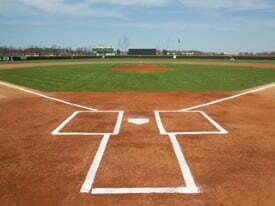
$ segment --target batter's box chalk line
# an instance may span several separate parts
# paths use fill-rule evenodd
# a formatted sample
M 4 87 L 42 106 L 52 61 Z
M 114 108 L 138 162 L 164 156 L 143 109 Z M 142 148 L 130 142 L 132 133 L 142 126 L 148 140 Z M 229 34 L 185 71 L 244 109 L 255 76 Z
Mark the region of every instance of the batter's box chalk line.
M 214 120 L 208 115 L 205 112 L 201 111 L 155 111 L 155 116 L 158 128 L 159 128 L 160 134 L 165 135 L 173 134 L 176 135 L 186 135 L 184 134 L 190 135 L 217 134 L 228 134 L 228 131 L 224 129 L 221 125 Z M 193 114 L 197 113 L 201 115 L 203 117 L 218 130 L 215 131 L 183 131 L 171 132 L 167 132 L 165 128 L 161 119 L 161 113 L 180 113 Z
M 122 111 L 75 111 L 67 118 L 55 129 L 53 130 L 51 134 L 54 135 L 92 135 L 97 136 L 109 134 L 110 135 L 115 135 L 119 134 L 120 129 L 124 112 Z M 86 131 L 80 132 L 62 132 L 62 129 L 68 125 L 78 114 L 82 114 L 81 113 L 102 113 L 116 113 L 117 115 L 117 119 L 112 132 L 84 132 Z

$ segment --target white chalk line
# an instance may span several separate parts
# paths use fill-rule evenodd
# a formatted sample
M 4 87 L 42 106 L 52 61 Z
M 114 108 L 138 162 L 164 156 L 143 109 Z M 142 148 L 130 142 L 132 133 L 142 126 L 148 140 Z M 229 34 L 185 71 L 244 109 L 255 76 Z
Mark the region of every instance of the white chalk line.
M 96 111 L 98 110 L 90 107 L 89 107 L 78 104 L 73 103 L 60 99 L 48 96 L 31 90 L 14 85 L 8 83 L 2 82 L 0 80 L 0 85 L 1 85 L 12 88 L 23 91 L 24 92 L 29 93 L 34 95 L 39 96 L 46 99 L 57 102 L 65 104 L 76 107 L 92 111 Z
M 228 134 L 228 131 L 226 130 L 219 124 L 203 111 L 174 111 L 170 110 L 172 111 L 154 111 L 155 115 L 155 117 L 160 134 L 165 135 L 171 135 L 169 134 L 178 135 L 186 135 L 184 134 L 190 135 L 209 134 Z M 161 120 L 160 113 L 181 113 L 179 112 L 190 113 L 198 113 L 202 115 L 208 121 L 218 130 L 216 131 L 191 131 L 167 132 Z
M 96 174 L 110 138 L 111 134 L 104 134 L 103 138 L 101 142 L 85 180 L 81 188 L 81 193 L 88 193 L 91 191 L 92 194 L 111 194 L 152 193 L 196 193 L 200 192 L 196 185 L 190 169 L 184 156 L 176 137 L 176 133 L 170 133 L 169 136 L 179 163 L 183 177 L 187 186 L 188 187 L 171 187 L 161 188 L 157 187 L 151 188 L 95 188 L 91 190 Z M 55 98 L 26 89 L 13 85 L 1 82 L 0 84 L 9 87 L 13 88 L 29 93 L 45 98 L 50 100 L 77 107 L 85 109 L 92 111 L 97 111 L 95 109 L 77 104 L 72 103 L 59 99 Z M 204 104 L 199 105 L 183 109 L 178 111 L 187 111 L 215 104 L 242 96 L 248 94 L 264 90 L 275 86 L 275 84 L 263 87 L 253 90 L 241 93 L 242 94 L 235 95 L 217 100 Z M 78 112 L 75 112 L 70 116 L 55 129 L 51 134 L 57 135 L 60 130 L 77 115 Z M 206 114 L 202 113 L 203 116 L 207 119 L 219 130 L 225 133 L 228 132 Z M 119 113 L 117 123 L 115 127 L 114 133 L 118 135 L 120 127 L 119 121 L 121 122 L 123 117 L 123 113 Z M 158 126 L 162 134 L 166 132 L 161 122 L 160 116 L 159 115 L 155 115 Z M 84 133 L 85 135 L 89 135 L 91 133 Z M 209 132 L 203 132 L 204 134 Z
M 87 175 L 85 180 L 82 186 L 80 191 L 81 193 L 102 194 L 135 194 L 158 193 L 187 193 L 185 194 L 199 193 L 200 191 L 196 185 L 190 169 L 185 158 L 178 142 L 174 134 L 168 134 L 174 151 L 179 164 L 183 179 L 183 184 L 185 183 L 186 187 L 150 187 L 144 188 L 140 187 L 126 188 L 93 188 L 93 183 L 96 176 L 97 171 L 101 162 L 109 140 L 111 135 L 112 134 L 106 134 L 102 140 Z M 121 124 L 122 117 L 118 117 L 117 124 Z M 117 132 L 119 133 L 120 127 Z
M 182 187 L 141 187 L 139 188 L 94 188 L 91 190 L 91 194 L 152 194 L 156 193 L 154 194 L 160 193 L 158 194 L 169 193 L 173 194 L 177 193 L 186 194 L 191 194 L 198 193 L 198 189 L 196 188 L 195 187 L 192 191 L 192 188 Z
M 189 168 L 179 146 L 173 134 L 170 138 L 175 152 L 181 168 L 182 172 L 187 173 L 182 175 L 185 179 L 187 187 L 169 188 L 110 188 L 115 193 L 195 193 L 199 191 L 194 182 L 194 180 L 189 177 L 193 178 Z M 81 193 L 88 193 L 90 192 L 98 169 L 110 138 L 111 134 L 104 134 L 103 138 L 100 144 L 84 182 L 81 188 Z M 77 107 L 85 109 L 92 111 L 98 111 L 92 108 L 72 103 L 59 99 L 55 98 L 42 94 L 23 88 L 17 86 L 2 82 L 0 84 L 5 86 L 23 91 L 27 93 L 33 94 L 50 100 Z M 87 135 L 91 135 L 91 133 L 60 133 L 60 129 L 61 131 L 80 111 L 75 112 L 62 122 L 57 128 L 53 130 L 52 135 L 74 135 L 78 134 Z M 118 134 L 119 132 L 123 116 L 123 112 L 119 111 L 118 120 L 114 130 L 114 134 Z M 104 188 L 100 189 L 93 189 L 93 194 L 100 193 L 104 193 L 104 191 L 110 194 L 112 192 L 107 190 L 109 188 Z M 93 134 L 98 134 L 97 132 Z
M 122 121 L 124 112 L 122 111 L 75 111 L 56 128 L 53 130 L 51 134 L 54 135 L 70 136 L 71 135 L 81 135 L 85 136 L 90 135 L 99 136 L 107 134 L 114 135 L 115 135 L 119 134 L 120 128 Z M 80 113 L 118 113 L 117 119 L 114 128 L 113 132 L 104 132 L 100 133 L 96 132 L 61 132 L 62 129 L 71 121 Z
M 116 123 L 115 128 L 112 134 L 104 134 L 103 139 L 102 139 L 100 144 L 93 161 L 86 176 L 85 180 L 81 188 L 80 192 L 83 193 L 89 193 L 92 188 L 93 183 L 98 169 L 102 159 L 111 135 L 115 135 L 119 134 L 123 118 L 124 111 L 95 111 L 98 112 L 117 112 L 118 114 L 117 120 Z
M 196 185 L 190 169 L 184 156 L 181 148 L 177 140 L 176 135 L 172 134 L 168 134 L 179 165 L 183 179 L 183 184 L 185 183 L 186 187 L 147 187 L 141 188 L 143 187 L 125 188 L 92 188 L 93 181 L 91 181 L 95 176 L 97 169 L 107 145 L 107 141 L 98 152 L 99 152 L 101 157 L 99 161 L 93 161 L 89 174 L 87 179 L 86 177 L 87 183 L 82 184 L 84 185 L 81 190 L 82 193 L 90 192 L 92 194 L 144 194 L 151 193 L 149 194 L 156 193 L 183 193 L 190 194 L 199 193 L 200 191 Z M 158 124 L 162 124 L 161 120 L 159 115 L 155 115 Z
M 190 107 L 179 110 L 180 111 L 188 111 L 204 107 L 211 105 L 212 105 L 226 101 L 243 96 L 249 94 L 254 93 L 268 89 L 272 87 L 275 87 L 275 83 L 272 83 L 272 84 L 255 89 L 240 93 L 240 94 L 235 95 L 220 99 L 216 100 L 203 104 L 202 104 L 195 106 Z
M 59 135 L 61 134 L 60 131 L 61 130 L 78 114 L 77 110 L 76 112 L 74 112 L 67 118 L 55 129 L 50 133 L 53 135 Z
M 194 192 L 199 193 L 200 192 L 197 186 L 196 185 L 190 169 L 184 156 L 181 148 L 175 135 L 171 134 L 170 133 L 169 137 L 173 147 L 175 153 L 181 170 L 186 186 L 187 190 L 191 189 L 190 190 L 190 193 L 196 191 Z
M 160 132 L 160 134 L 167 134 L 162 124 L 162 122 L 160 116 L 159 111 L 154 111 L 156 121 L 158 128 Z
M 118 135 L 119 134 L 122 122 L 124 113 L 124 111 L 118 111 L 118 116 L 114 131 L 113 130 L 113 135 Z
M 177 134 L 183 134 L 181 133 L 167 133 L 164 128 L 162 124 L 159 112 L 155 110 L 155 116 L 157 124 L 161 134 L 168 134 L 171 142 L 179 164 L 184 181 L 185 181 L 186 187 L 159 187 L 137 188 L 92 188 L 96 173 L 100 164 L 108 143 L 111 134 L 105 134 L 101 142 L 95 157 L 91 166 L 89 170 L 86 178 L 81 188 L 81 193 L 102 194 L 127 194 L 166 193 L 184 193 L 188 194 L 199 193 L 200 191 L 195 182 L 185 157 L 184 156 L 182 150 L 176 137 Z M 224 134 L 228 133 L 227 131 L 203 111 L 192 111 L 201 113 L 218 131 L 213 131 L 191 132 L 184 132 L 184 134 Z M 270 88 L 270 86 L 262 88 L 229 97 L 218 100 L 205 104 L 185 109 L 183 110 L 185 111 L 206 106 L 224 101 L 231 99 L 250 93 L 263 90 L 263 89 Z M 119 133 L 119 129 L 115 129 L 117 134 Z M 118 118 L 122 120 L 122 116 Z M 117 121 L 116 128 L 118 124 L 119 125 Z
M 201 191 L 200 190 L 195 183 L 194 178 L 190 169 L 187 162 L 180 145 L 177 139 L 176 135 L 190 134 L 191 135 L 198 134 L 202 135 L 203 134 L 219 134 L 219 135 L 229 133 L 225 129 L 203 111 L 154 111 L 155 117 L 160 134 L 164 135 L 168 135 L 172 144 L 175 153 L 181 170 L 182 175 L 186 185 L 186 187 L 184 187 L 184 190 L 179 190 L 181 191 L 180 193 L 200 193 Z M 187 132 L 189 131 L 181 132 L 167 132 L 162 122 L 161 118 L 160 113 L 181 113 L 179 112 L 190 113 L 198 113 L 200 114 L 215 127 L 218 131 L 205 131 Z M 167 191 L 167 193 L 171 192 L 172 193 L 179 193 L 178 189 L 179 188 L 174 188 L 174 189 Z M 103 191 L 98 191 L 101 192 Z
M 102 140 L 97 151 L 90 168 L 89 169 L 88 174 L 87 172 L 86 178 L 81 188 L 80 192 L 83 193 L 89 193 L 92 187 L 96 174 L 100 164 L 105 151 L 109 140 L 110 138 L 110 134 L 105 134 L 107 135 L 104 135 Z
M 81 189 L 81 193 L 87 193 L 90 191 L 91 194 L 137 194 L 160 193 L 184 193 L 189 194 L 200 193 L 199 189 L 196 185 L 190 169 L 185 158 L 178 142 L 175 135 L 170 134 L 169 136 L 175 153 L 180 167 L 183 179 L 185 183 L 186 187 L 150 187 L 118 188 L 92 188 L 92 185 L 95 174 L 104 152 L 107 145 L 107 141 L 100 150 L 100 156 L 101 154 L 100 160 L 94 161 L 90 170 L 87 176 L 88 182 L 84 183 Z
M 227 134 L 230 133 L 226 130 L 219 124 L 208 115 L 204 112 L 202 111 L 198 111 L 214 126 L 218 131 L 219 129 L 219 134 Z

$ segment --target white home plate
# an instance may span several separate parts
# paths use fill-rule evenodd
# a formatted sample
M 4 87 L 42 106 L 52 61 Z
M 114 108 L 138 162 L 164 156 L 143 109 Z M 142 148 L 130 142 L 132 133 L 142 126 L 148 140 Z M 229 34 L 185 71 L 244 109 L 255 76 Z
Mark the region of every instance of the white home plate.
M 138 125 L 142 125 L 148 123 L 149 123 L 149 119 L 145 118 L 129 118 L 128 121 L 130 123 Z

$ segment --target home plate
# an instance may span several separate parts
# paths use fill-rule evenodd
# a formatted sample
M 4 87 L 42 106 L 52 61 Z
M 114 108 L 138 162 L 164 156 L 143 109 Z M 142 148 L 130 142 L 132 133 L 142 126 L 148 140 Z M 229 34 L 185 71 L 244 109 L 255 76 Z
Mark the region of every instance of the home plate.
M 148 123 L 149 123 L 149 119 L 145 118 L 129 118 L 128 121 L 130 123 L 138 125 L 142 125 Z

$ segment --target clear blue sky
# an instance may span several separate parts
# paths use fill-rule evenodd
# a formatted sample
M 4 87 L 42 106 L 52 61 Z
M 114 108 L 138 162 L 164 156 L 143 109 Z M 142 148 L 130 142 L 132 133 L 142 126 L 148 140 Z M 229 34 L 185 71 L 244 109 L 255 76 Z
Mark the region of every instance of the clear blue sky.
M 185 49 L 190 49 L 208 51 L 223 51 L 227 52 L 250 51 L 254 52 L 269 51 L 275 51 L 275 0 L 0 0 L 0 46 L 13 46 L 26 47 L 31 45 L 44 46 L 58 45 L 64 47 L 86 47 L 92 45 L 103 44 L 112 45 L 117 49 L 119 40 L 126 36 L 130 41 L 130 47 L 134 48 Z M 182 39 L 182 43 L 178 45 L 177 38 Z

